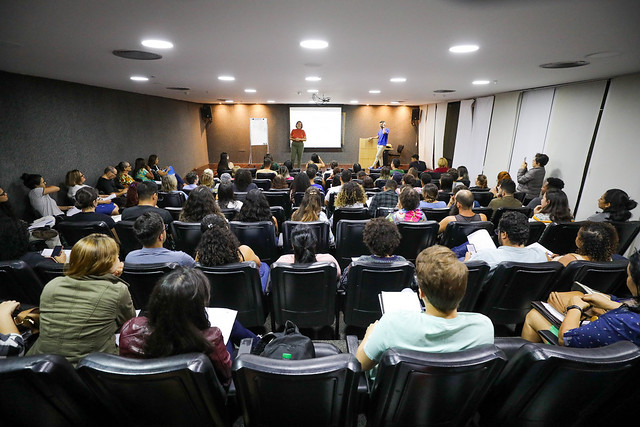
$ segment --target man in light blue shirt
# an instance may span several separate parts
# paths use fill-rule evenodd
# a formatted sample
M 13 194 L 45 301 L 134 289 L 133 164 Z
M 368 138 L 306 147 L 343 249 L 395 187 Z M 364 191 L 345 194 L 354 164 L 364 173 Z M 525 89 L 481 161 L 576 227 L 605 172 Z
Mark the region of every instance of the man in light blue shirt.
M 497 248 L 484 250 L 473 255 L 467 252 L 465 257 L 465 261 L 485 261 L 490 267 L 492 272 L 500 262 L 508 261 L 530 263 L 536 263 L 548 261 L 546 253 L 540 249 L 525 247 L 527 241 L 529 236 L 529 226 L 527 217 L 520 212 L 511 211 L 504 214 L 501 218 L 498 227 L 498 241 L 501 246 Z
M 195 261 L 191 256 L 181 251 L 172 251 L 163 247 L 167 235 L 162 217 L 158 213 L 147 211 L 137 218 L 133 226 L 133 229 L 137 239 L 142 243 L 143 249 L 132 251 L 125 257 L 125 264 L 144 264 L 167 263 L 174 262 L 185 267 L 195 267 Z
M 379 124 L 380 128 L 377 137 L 378 139 L 376 156 L 373 165 L 369 168 L 374 169 L 377 164 L 379 168 L 383 166 L 383 156 L 384 150 L 387 144 L 389 130 L 386 126 L 385 121 L 380 121 Z M 372 140 L 376 137 L 370 137 L 369 140 Z
M 384 314 L 380 320 L 370 325 L 357 351 L 357 357 L 364 371 L 372 369 L 378 362 L 385 351 L 393 347 L 426 352 L 452 352 L 469 349 L 485 344 L 493 344 L 494 340 L 493 324 L 489 318 L 479 313 L 458 313 L 457 308 L 465 294 L 468 275 L 468 271 L 451 250 L 442 246 L 433 246 L 421 252 L 416 259 L 416 271 L 419 287 L 419 295 L 425 305 L 425 312 L 399 311 Z

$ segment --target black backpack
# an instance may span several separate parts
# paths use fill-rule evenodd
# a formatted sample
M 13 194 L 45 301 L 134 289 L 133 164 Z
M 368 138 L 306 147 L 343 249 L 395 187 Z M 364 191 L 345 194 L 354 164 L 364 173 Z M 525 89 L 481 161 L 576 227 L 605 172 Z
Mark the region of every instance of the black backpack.
M 254 348 L 251 353 L 265 357 L 276 359 L 286 359 L 299 360 L 315 358 L 315 350 L 311 339 L 301 334 L 297 326 L 292 322 L 288 320 L 285 324 L 285 328 L 283 332 L 279 333 L 272 332 L 265 334 Z

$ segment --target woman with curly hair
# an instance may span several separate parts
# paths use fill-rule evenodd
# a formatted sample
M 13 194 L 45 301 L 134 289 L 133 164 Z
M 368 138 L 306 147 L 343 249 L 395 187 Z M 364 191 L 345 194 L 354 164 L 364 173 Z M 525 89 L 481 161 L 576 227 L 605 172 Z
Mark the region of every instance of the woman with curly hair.
M 236 320 L 233 325 L 228 342 L 225 348 L 223 335 L 219 328 L 210 324 L 206 308 L 210 302 L 210 282 L 201 270 L 179 267 L 162 278 L 151 294 L 145 316 L 134 317 L 123 325 L 120 337 L 120 356 L 137 358 L 155 358 L 195 352 L 206 354 L 211 360 L 218 379 L 225 386 L 231 382 L 231 367 L 234 350 L 234 344 L 239 345 L 242 338 L 251 338 L 255 340 L 256 335 L 246 329 Z
M 206 187 L 200 186 L 190 192 L 189 197 L 180 213 L 179 220 L 185 222 L 200 222 L 206 215 L 215 214 L 223 216 L 215 200 L 213 193 Z
M 616 252 L 619 241 L 617 231 L 610 223 L 602 222 L 595 222 L 587 221 L 579 230 L 575 241 L 577 249 L 575 253 L 571 253 L 556 257 L 554 260 L 559 262 L 566 266 L 573 261 L 580 260 L 599 262 L 606 262 L 612 260 L 612 255 Z
M 251 222 L 270 221 L 274 222 L 276 234 L 278 233 L 278 228 L 277 221 L 271 213 L 268 202 L 266 198 L 259 189 L 255 189 L 248 192 L 247 195 L 239 212 L 235 218 L 236 221 L 245 222 Z
M 299 208 L 292 214 L 291 221 L 310 222 L 321 221 L 330 224 L 327 215 L 322 211 L 323 197 L 319 190 L 314 187 L 309 187 L 306 191 Z M 330 228 L 329 233 L 329 243 L 331 247 L 335 245 L 333 233 Z
M 588 218 L 589 221 L 611 221 L 624 222 L 629 220 L 632 215 L 630 211 L 637 207 L 637 202 L 629 197 L 627 193 L 620 189 L 609 189 L 602 195 L 598 201 L 598 205 L 599 209 L 602 209 L 602 212 L 593 215 Z
M 350 181 L 343 185 L 335 200 L 335 204 L 336 208 L 364 208 L 367 201 L 367 196 L 362 186 L 356 182 Z
M 398 261 L 406 261 L 405 258 L 399 255 L 394 255 L 394 252 L 400 244 L 401 236 L 396 224 L 382 217 L 378 217 L 371 220 L 367 223 L 363 231 L 363 241 L 371 253 L 371 255 L 361 255 L 356 261 L 378 264 L 389 264 Z M 350 267 L 349 265 L 343 272 L 337 289 L 343 293 L 346 288 L 347 278 Z
M 423 222 L 427 221 L 426 216 L 419 207 L 420 200 L 417 192 L 413 190 L 413 187 L 406 185 L 401 188 L 399 199 L 399 210 L 388 215 L 387 219 L 395 223 L 402 222 Z
M 247 169 L 238 169 L 235 173 L 235 177 L 233 186 L 235 192 L 248 192 L 255 189 L 258 189 L 257 185 L 252 181 L 252 177 L 251 172 Z
M 263 292 L 266 288 L 270 270 L 267 263 L 263 263 L 255 253 L 249 246 L 240 244 L 237 238 L 231 231 L 225 219 L 221 218 L 217 215 L 207 215 L 201 222 L 202 237 L 195 253 L 195 260 L 201 265 L 206 267 L 223 265 L 240 262 L 249 261 L 255 262 L 256 266 L 259 269 Z
M 572 221 L 573 218 L 569 206 L 568 199 L 565 192 L 561 190 L 550 189 L 543 196 L 541 204 L 534 209 L 534 214 L 532 220 L 546 223 L 557 222 L 565 222 Z

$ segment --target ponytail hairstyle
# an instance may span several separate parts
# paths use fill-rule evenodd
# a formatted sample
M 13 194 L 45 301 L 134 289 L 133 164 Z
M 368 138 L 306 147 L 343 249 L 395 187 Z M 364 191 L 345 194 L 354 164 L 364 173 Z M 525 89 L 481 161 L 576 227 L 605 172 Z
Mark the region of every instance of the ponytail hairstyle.
M 637 205 L 636 201 L 629 198 L 628 194 L 624 191 L 619 189 L 608 189 L 604 195 L 604 201 L 610 205 L 603 211 L 609 213 L 609 220 L 623 222 L 628 221 L 632 215 L 630 211 L 634 209 Z
M 33 189 L 39 186 L 42 178 L 42 176 L 38 174 L 30 174 L 24 173 L 21 175 L 21 179 L 26 187 L 30 189 Z
M 307 225 L 299 225 L 292 231 L 291 238 L 294 254 L 295 263 L 311 263 L 316 262 L 316 252 L 317 240 L 315 236 Z

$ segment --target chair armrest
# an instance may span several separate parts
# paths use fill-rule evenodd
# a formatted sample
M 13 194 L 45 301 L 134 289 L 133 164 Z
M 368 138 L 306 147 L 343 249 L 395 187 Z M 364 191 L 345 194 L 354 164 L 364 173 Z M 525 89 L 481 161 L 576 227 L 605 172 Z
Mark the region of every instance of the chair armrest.
M 559 342 L 558 337 L 554 335 L 551 331 L 547 330 L 539 330 L 538 334 L 547 344 L 552 345 L 558 346 Z
M 355 356 L 357 354 L 357 350 L 359 346 L 359 341 L 357 336 L 355 335 L 347 335 L 346 337 L 346 341 L 348 353 L 349 353 Z

